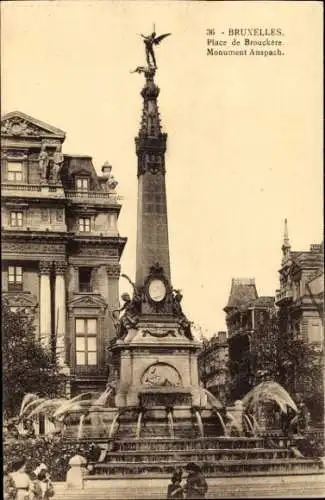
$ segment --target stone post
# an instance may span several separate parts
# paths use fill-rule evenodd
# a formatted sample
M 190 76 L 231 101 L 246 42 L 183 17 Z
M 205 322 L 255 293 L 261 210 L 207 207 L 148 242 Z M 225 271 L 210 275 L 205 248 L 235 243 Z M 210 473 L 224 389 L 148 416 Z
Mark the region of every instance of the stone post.
M 82 489 L 84 488 L 84 478 L 87 472 L 85 467 L 87 463 L 86 459 L 80 455 L 75 455 L 70 459 L 69 464 L 70 468 L 67 473 L 66 480 L 66 484 L 67 488 Z
M 47 346 L 50 344 L 51 336 L 51 296 L 50 279 L 50 275 L 52 263 L 47 261 L 40 261 L 39 265 L 40 273 L 40 338 L 42 343 Z

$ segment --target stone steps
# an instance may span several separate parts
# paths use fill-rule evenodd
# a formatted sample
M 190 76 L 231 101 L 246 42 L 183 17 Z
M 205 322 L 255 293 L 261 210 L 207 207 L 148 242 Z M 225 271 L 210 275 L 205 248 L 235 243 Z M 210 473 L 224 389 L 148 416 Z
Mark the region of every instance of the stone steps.
M 270 474 L 305 474 L 316 473 L 320 470 L 319 460 L 308 459 L 291 458 L 287 459 L 258 459 L 236 460 L 223 460 L 204 462 L 204 470 L 207 476 L 210 475 L 214 477 L 230 474 L 237 475 L 255 475 L 259 473 Z M 125 461 L 117 462 L 118 461 L 94 465 L 94 474 L 100 476 L 131 475 L 135 475 L 151 477 L 153 475 L 172 473 L 175 467 L 185 467 L 189 460 L 176 459 L 165 461 L 129 462 Z
M 250 477 L 246 478 L 240 477 L 219 478 L 217 479 L 207 478 L 209 489 L 206 498 L 303 498 L 319 498 L 324 496 L 325 488 L 325 478 L 324 474 L 308 476 L 276 476 Z M 55 500 L 134 500 L 161 499 L 166 498 L 166 494 L 169 478 L 148 480 L 141 479 L 117 480 L 112 479 L 97 481 L 87 481 L 83 490 L 67 490 L 64 483 L 55 483 Z
M 279 458 L 289 458 L 293 456 L 291 449 L 281 449 L 277 448 L 273 449 L 254 449 L 212 449 L 190 450 L 160 450 L 154 451 L 150 450 L 145 452 L 141 451 L 115 452 L 107 452 L 105 456 L 105 462 L 117 461 L 120 462 L 128 461 L 133 462 L 142 462 L 166 460 L 177 455 L 179 459 L 190 461 L 196 461 L 227 460 L 258 458 L 272 459 Z

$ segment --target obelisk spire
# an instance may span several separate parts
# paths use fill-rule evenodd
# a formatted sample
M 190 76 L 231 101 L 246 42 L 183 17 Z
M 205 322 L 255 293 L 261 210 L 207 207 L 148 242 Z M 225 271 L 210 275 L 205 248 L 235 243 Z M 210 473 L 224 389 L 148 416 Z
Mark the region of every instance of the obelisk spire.
M 165 177 L 165 157 L 167 134 L 162 132 L 157 100 L 159 93 L 159 89 L 154 80 L 155 68 L 151 67 L 144 70 L 145 84 L 141 92 L 143 100 L 143 107 L 140 127 L 138 135 L 135 139 L 138 162 L 137 174 L 138 178 L 138 202 L 137 227 L 136 286 L 142 287 L 151 267 L 157 264 L 162 267 L 166 279 L 170 282 L 170 266 L 166 194 Z

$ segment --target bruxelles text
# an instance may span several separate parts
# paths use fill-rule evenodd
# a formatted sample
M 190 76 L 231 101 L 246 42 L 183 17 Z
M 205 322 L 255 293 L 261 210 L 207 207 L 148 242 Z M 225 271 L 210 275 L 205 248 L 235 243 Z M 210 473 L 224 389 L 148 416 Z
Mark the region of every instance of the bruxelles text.
M 283 34 L 281 28 L 228 28 L 228 36 L 282 36 Z

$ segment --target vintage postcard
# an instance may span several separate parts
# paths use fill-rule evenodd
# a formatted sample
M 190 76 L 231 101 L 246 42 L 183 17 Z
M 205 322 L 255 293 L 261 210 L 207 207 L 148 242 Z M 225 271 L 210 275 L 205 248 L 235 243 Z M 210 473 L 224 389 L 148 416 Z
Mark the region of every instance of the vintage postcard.
M 1 75 L 2 317 L 4 476 L 5 498 L 117 499 L 265 497 L 269 498 L 321 496 L 325 491 L 324 410 L 324 273 L 323 204 L 323 4 L 315 1 L 202 1 L 25 0 L 1 3 Z

